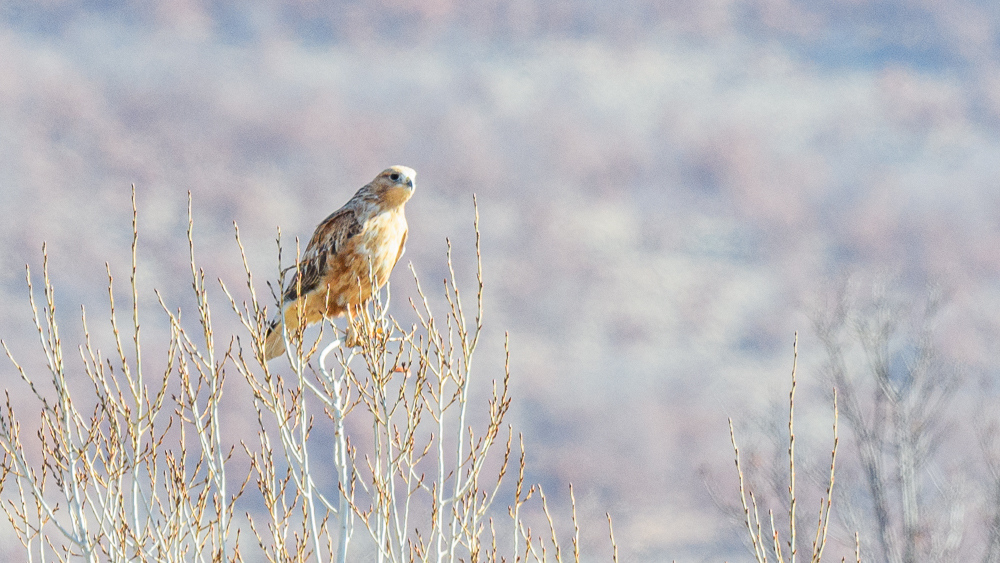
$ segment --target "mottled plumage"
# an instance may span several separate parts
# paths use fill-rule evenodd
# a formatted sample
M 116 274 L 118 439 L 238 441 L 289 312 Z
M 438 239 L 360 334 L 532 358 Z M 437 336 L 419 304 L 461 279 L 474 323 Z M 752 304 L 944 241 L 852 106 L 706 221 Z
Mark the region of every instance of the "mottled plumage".
M 380 173 L 372 182 L 364 186 L 342 207 L 319 224 L 305 250 L 295 273 L 282 294 L 285 329 L 290 336 L 305 327 L 298 324 L 301 317 L 307 327 L 326 317 L 331 319 L 345 315 L 349 317 L 347 345 L 354 346 L 358 344 L 351 320 L 352 309 L 371 298 L 373 284 L 370 274 L 374 274 L 374 288 L 382 288 L 403 251 L 407 235 L 407 226 L 404 209 L 414 190 L 415 171 L 405 166 L 393 166 Z M 265 344 L 265 359 L 270 360 L 286 351 L 280 317 L 271 322 Z

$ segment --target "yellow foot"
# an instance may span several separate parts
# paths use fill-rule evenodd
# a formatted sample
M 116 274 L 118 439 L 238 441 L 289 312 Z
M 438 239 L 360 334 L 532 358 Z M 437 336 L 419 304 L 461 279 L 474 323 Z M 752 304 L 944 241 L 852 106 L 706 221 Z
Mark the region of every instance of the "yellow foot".
M 361 332 L 352 322 L 348 327 L 347 333 L 345 339 L 345 345 L 352 348 L 362 346 Z M 372 341 L 379 341 L 384 338 L 385 332 L 381 327 L 375 327 L 371 336 Z

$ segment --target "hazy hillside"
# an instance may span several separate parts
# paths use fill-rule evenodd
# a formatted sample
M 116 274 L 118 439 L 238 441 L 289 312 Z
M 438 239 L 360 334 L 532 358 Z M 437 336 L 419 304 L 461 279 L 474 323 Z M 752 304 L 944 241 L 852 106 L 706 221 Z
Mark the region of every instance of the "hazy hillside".
M 531 476 L 562 496 L 572 480 L 594 545 L 600 546 L 604 511 L 615 513 L 623 561 L 744 559 L 737 528 L 712 504 L 703 475 L 725 490 L 733 486 L 726 416 L 748 420 L 784 395 L 794 330 L 800 330 L 805 396 L 817 420 L 805 433 L 825 459 L 828 407 L 815 369 L 824 359 L 809 318 L 850 273 L 865 293 L 870 280 L 889 275 L 893 292 L 918 302 L 928 283 L 939 283 L 950 297 L 934 333 L 943 360 L 968 374 L 957 404 L 971 403 L 983 381 L 995 387 L 1000 314 L 1000 8 L 988 1 L 588 1 L 491 1 L 472 7 L 445 0 L 376 2 L 175 2 L 152 6 L 52 0 L 0 4 L 0 335 L 29 366 L 41 366 L 24 290 L 23 264 L 40 271 L 40 245 L 46 240 L 68 343 L 78 336 L 77 307 L 85 303 L 95 324 L 106 318 L 105 260 L 123 281 L 127 276 L 131 183 L 139 192 L 143 297 L 151 308 L 146 339 L 163 330 L 152 288 L 161 289 L 174 306 L 187 306 L 186 193 L 192 191 L 198 257 L 210 277 L 238 286 L 243 272 L 231 229 L 236 220 L 260 278 L 275 270 L 274 233 L 307 239 L 314 225 L 387 165 L 399 163 L 418 170 L 418 190 L 408 208 L 410 236 L 406 257 L 431 288 L 444 276 L 445 237 L 454 241 L 462 275 L 472 283 L 472 193 L 479 194 L 489 329 L 482 368 L 489 371 L 502 361 L 502 331 L 510 330 L 517 422 L 528 446 Z M 404 319 L 412 283 L 402 267 L 393 275 L 394 305 Z M 219 330 L 238 330 L 218 296 Z M 20 389 L 16 372 L 0 367 L 6 388 Z M 982 517 L 970 504 L 967 521 Z

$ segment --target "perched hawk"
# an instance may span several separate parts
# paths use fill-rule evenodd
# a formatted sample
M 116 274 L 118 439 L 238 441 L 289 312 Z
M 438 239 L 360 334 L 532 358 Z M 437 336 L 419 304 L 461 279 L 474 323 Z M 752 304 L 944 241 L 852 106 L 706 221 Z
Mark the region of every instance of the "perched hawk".
M 348 314 L 347 346 L 358 345 L 351 318 L 353 309 L 371 297 L 373 287 L 380 288 L 385 284 L 391 271 L 403 253 L 407 234 L 407 224 L 404 213 L 405 204 L 413 194 L 415 170 L 404 166 L 393 166 L 380 173 L 373 181 L 363 187 L 342 207 L 318 225 L 301 258 L 297 271 L 285 288 L 282 297 L 285 329 L 290 336 L 325 317 L 331 319 Z M 280 315 L 269 326 L 265 343 L 265 361 L 283 354 L 285 347 Z M 306 326 L 298 325 L 301 318 Z

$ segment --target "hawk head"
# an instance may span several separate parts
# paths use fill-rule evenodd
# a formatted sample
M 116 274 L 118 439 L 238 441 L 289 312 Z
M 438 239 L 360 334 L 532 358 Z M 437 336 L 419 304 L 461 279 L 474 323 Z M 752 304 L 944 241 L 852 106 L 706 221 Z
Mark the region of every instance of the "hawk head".
M 379 174 L 369 185 L 371 190 L 383 204 L 392 207 L 404 204 L 412 195 L 415 188 L 415 180 L 416 172 L 411 168 L 403 166 L 392 166 Z

